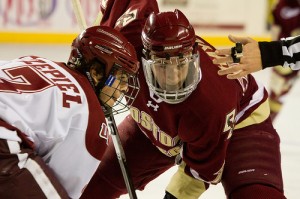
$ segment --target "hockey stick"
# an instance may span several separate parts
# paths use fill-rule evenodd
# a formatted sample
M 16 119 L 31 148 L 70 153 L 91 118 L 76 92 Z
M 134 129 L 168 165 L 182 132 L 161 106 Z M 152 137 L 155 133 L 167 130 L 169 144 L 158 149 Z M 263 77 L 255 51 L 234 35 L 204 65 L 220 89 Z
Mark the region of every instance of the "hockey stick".
M 99 25 L 103 16 L 101 11 L 100 10 L 96 18 L 96 19 L 93 24 L 94 26 Z
M 137 197 L 129 172 L 128 166 L 127 164 L 125 155 L 124 150 L 121 143 L 118 131 L 113 114 L 112 113 L 108 116 L 106 116 L 107 122 L 110 129 L 114 146 L 120 166 L 125 183 L 130 199 L 137 199 Z M 77 21 L 80 26 L 81 30 L 83 30 L 87 28 L 87 26 L 85 18 L 83 14 L 82 8 L 79 0 L 72 0 L 72 4 L 74 13 L 76 17 Z M 94 25 L 99 25 L 101 20 L 102 16 L 102 15 L 101 11 L 100 11 L 94 23 Z
M 128 193 L 130 197 L 130 199 L 137 199 L 137 197 L 133 183 L 130 177 L 130 175 L 127 163 L 126 158 L 120 139 L 117 127 L 116 126 L 116 125 L 113 114 L 110 114 L 110 115 L 106 117 L 108 124 L 109 128 L 110 127 L 112 139 L 117 156 L 119 162 L 120 168 L 121 166 L 122 173 Z
M 79 25 L 81 30 L 83 30 L 87 28 L 87 24 L 84 16 L 80 1 L 78 0 L 72 0 L 72 5 L 74 13 L 74 14 Z M 99 25 L 102 18 L 102 13 L 100 10 L 93 24 L 94 26 Z
M 87 26 L 85 18 L 83 14 L 83 12 L 80 1 L 78 0 L 72 0 L 72 3 L 73 11 L 75 15 L 77 22 L 80 27 L 80 30 L 83 30 L 87 28 Z

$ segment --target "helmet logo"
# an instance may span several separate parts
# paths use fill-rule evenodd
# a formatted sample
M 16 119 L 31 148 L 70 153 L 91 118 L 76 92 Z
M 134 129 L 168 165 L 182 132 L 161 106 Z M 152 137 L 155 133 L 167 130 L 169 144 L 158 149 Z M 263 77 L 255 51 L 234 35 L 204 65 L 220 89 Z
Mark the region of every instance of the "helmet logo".
M 177 45 L 173 46 L 166 46 L 165 45 L 164 50 L 170 50 L 177 49 L 182 47 L 182 45 Z
M 100 28 L 98 28 L 97 31 L 98 32 L 102 33 L 116 40 L 121 44 L 123 44 L 123 41 L 121 40 L 116 36 Z
M 113 52 L 107 48 L 106 48 L 102 46 L 97 45 L 94 47 L 102 51 L 103 52 L 107 53 L 108 54 L 112 54 Z

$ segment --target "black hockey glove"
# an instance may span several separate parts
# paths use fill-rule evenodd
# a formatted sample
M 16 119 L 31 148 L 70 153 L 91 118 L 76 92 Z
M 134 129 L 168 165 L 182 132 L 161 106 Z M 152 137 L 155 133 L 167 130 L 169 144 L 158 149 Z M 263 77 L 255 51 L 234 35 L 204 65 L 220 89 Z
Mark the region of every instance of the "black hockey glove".
M 177 199 L 177 198 L 168 192 L 166 190 L 166 193 L 163 199 Z

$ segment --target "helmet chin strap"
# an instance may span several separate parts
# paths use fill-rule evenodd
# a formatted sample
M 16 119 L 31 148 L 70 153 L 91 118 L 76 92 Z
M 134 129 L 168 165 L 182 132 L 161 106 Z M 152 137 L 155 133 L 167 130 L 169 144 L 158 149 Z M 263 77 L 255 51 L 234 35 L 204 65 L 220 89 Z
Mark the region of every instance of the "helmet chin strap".
M 95 92 L 96 92 L 95 84 L 93 80 L 90 72 L 89 71 L 85 71 L 85 74 L 87 78 L 90 83 L 90 84 Z

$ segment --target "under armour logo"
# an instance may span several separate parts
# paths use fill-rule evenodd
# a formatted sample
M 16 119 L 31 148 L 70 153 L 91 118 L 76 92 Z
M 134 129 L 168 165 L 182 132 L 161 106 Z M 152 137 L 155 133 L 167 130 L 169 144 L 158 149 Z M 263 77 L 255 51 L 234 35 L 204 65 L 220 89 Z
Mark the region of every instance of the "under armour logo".
M 157 105 L 153 105 L 151 101 L 148 101 L 147 106 L 150 107 L 151 107 L 155 110 L 153 111 L 158 111 L 159 106 L 156 104 Z

